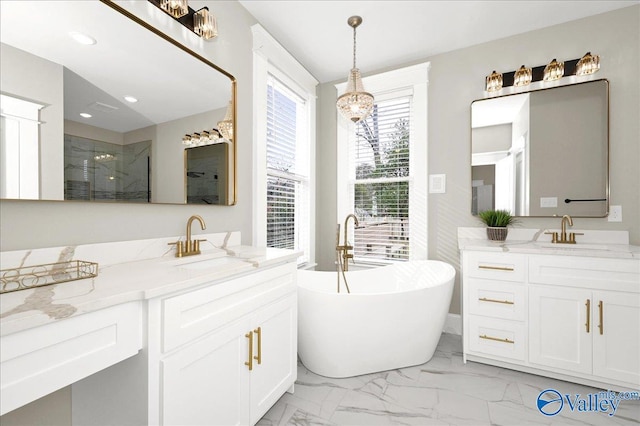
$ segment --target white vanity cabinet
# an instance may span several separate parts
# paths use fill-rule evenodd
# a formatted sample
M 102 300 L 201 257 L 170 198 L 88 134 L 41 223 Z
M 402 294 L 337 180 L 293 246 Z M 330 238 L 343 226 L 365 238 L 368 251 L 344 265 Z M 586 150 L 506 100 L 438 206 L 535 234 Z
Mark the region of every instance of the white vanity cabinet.
M 610 259 L 587 257 L 576 257 L 530 256 L 531 269 L 529 278 L 530 320 L 530 362 L 548 367 L 558 371 L 567 370 L 594 376 L 597 380 L 604 380 L 640 384 L 640 273 L 637 260 Z
M 151 407 L 149 418 L 151 424 L 176 425 L 253 425 L 295 381 L 297 365 L 297 320 L 296 263 L 288 263 L 175 296 L 150 301 L 149 377 L 159 375 L 160 379 L 157 394 L 150 394 Z
M 640 389 L 640 260 L 636 258 L 613 258 L 577 255 L 553 255 L 471 250 L 462 250 L 464 359 L 492 364 L 595 386 Z
M 296 376 L 296 295 L 292 294 L 220 329 L 195 343 L 187 345 L 161 361 L 162 380 L 161 395 L 162 425 L 244 425 L 256 423 L 293 383 Z
M 291 262 L 265 268 L 238 277 L 199 286 L 189 291 L 147 300 L 147 341 L 142 355 L 136 360 L 120 365 L 74 385 L 74 424 L 88 425 L 92 424 L 207 425 L 253 425 L 295 383 L 297 372 L 297 324 L 296 263 Z

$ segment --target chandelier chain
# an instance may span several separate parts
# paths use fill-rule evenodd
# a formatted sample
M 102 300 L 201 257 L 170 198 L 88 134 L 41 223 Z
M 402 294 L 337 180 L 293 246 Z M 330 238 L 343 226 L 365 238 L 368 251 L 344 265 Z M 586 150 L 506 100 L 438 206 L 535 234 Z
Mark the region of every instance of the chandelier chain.
M 356 66 L 356 26 L 354 26 L 353 29 L 353 67 L 355 70 Z

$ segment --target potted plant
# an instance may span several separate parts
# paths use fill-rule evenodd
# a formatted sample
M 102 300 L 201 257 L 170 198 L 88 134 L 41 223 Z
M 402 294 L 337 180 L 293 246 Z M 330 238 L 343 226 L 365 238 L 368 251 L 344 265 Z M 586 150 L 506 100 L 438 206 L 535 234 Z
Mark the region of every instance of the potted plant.
M 478 213 L 478 218 L 487 225 L 487 238 L 494 241 L 505 241 L 507 236 L 508 230 L 507 226 L 515 224 L 518 220 L 507 210 L 486 210 Z

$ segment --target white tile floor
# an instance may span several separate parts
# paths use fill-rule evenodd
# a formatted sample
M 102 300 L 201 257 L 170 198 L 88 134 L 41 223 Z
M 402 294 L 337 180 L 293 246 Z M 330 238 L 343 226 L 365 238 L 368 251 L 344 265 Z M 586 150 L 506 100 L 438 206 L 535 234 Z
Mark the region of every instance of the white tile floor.
M 335 379 L 319 376 L 309 371 L 299 362 L 295 394 L 285 394 L 259 422 L 257 426 L 290 425 L 519 425 L 640 425 L 640 401 L 621 401 L 614 416 L 596 412 L 571 412 L 567 405 L 556 416 L 546 417 L 536 409 L 536 400 L 542 390 L 552 388 L 562 393 L 586 395 L 600 391 L 594 388 L 472 362 L 463 365 L 461 336 L 443 334 L 433 358 L 423 365 L 343 379 Z

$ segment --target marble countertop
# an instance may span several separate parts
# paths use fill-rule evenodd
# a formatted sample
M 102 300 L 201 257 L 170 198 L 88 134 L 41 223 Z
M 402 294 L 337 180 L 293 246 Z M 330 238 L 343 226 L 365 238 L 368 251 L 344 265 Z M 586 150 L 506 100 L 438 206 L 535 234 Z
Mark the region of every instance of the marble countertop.
M 211 247 L 203 251 L 200 255 L 177 258 L 171 254 L 149 259 L 139 259 L 127 262 L 100 264 L 98 277 L 6 293 L 0 295 L 0 332 L 2 336 L 62 319 L 133 301 L 145 300 L 186 290 L 208 283 L 222 283 L 230 278 L 249 273 L 275 265 L 295 261 L 301 253 L 290 250 L 270 248 L 260 248 L 239 245 L 220 248 Z
M 608 231 L 570 230 L 584 235 L 578 235 L 576 244 L 570 244 L 552 243 L 546 232 L 552 232 L 558 230 L 537 229 L 521 230 L 523 229 L 510 230 L 507 240 L 502 242 L 487 240 L 484 228 L 459 228 L 458 235 L 458 246 L 460 250 L 477 250 L 550 255 L 591 257 L 626 259 L 640 259 L 640 246 L 628 245 L 628 234 L 624 231 Z

